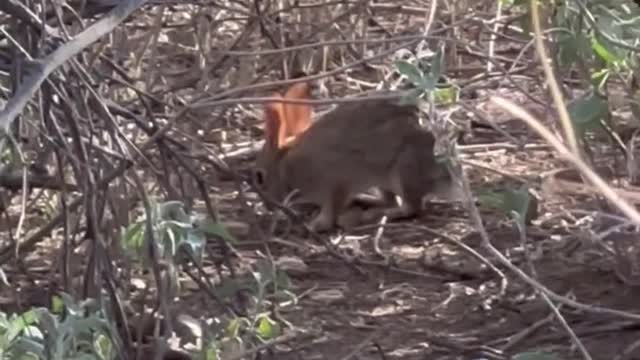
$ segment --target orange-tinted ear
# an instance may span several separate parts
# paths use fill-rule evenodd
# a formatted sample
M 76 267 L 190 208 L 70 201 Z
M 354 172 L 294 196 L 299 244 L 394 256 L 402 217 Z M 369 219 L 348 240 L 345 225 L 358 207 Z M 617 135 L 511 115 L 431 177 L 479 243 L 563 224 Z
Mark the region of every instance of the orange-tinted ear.
M 264 108 L 265 134 L 265 144 L 273 150 L 281 148 L 284 144 L 286 135 L 284 134 L 287 130 L 287 124 L 283 107 L 283 103 L 279 102 L 272 102 L 266 104 Z M 274 97 L 281 97 L 277 93 Z
M 311 106 L 307 104 L 302 104 L 284 103 L 283 105 L 286 124 L 286 128 L 284 133 L 286 141 L 291 141 L 290 137 L 295 138 L 305 131 L 311 124 L 312 110 Z M 304 82 L 293 84 L 287 91 L 284 96 L 285 99 L 300 100 L 306 100 L 310 98 L 311 93 L 311 89 L 308 83 Z

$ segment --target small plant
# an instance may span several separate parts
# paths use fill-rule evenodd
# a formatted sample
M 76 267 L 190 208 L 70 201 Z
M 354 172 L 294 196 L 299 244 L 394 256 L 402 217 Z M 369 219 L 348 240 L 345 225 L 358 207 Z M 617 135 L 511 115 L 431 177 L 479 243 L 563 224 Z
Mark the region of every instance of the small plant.
M 290 286 L 290 281 L 286 273 L 275 269 L 272 263 L 266 260 L 261 260 L 256 265 L 254 270 L 242 278 L 225 280 L 218 289 L 221 296 L 227 297 L 240 292 L 248 294 L 249 304 L 246 316 L 237 317 L 229 320 L 225 323 L 221 322 L 212 328 L 212 340 L 206 348 L 205 355 L 207 359 L 224 359 L 247 351 L 281 335 L 282 331 L 280 323 L 273 318 L 272 309 L 279 307 L 279 304 L 287 301 L 294 305 L 297 301 L 296 296 L 288 290 Z
M 153 236 L 158 246 L 160 257 L 173 263 L 180 263 L 182 259 L 181 249 L 187 251 L 197 260 L 201 259 L 203 247 L 206 242 L 206 235 L 219 237 L 226 241 L 234 242 L 233 238 L 222 225 L 204 221 L 202 216 L 185 213 L 183 202 L 175 201 L 152 204 L 149 222 L 153 231 Z M 131 253 L 136 255 L 147 261 L 147 248 L 149 236 L 147 232 L 147 219 L 142 219 L 123 229 L 121 236 L 123 247 Z
M 245 313 L 241 316 L 218 317 L 208 328 L 206 342 L 195 355 L 209 360 L 222 359 L 234 356 L 274 338 L 281 334 L 281 324 L 272 316 L 272 309 L 280 302 L 290 300 L 295 303 L 295 295 L 287 290 L 291 283 L 285 273 L 277 270 L 269 260 L 257 261 L 253 271 L 249 271 L 245 277 L 223 278 L 216 288 L 216 294 L 223 302 L 242 294 L 245 300 Z M 171 271 L 177 272 L 176 264 L 183 262 L 184 251 L 188 251 L 196 261 L 200 261 L 207 235 L 219 237 L 226 241 L 234 241 L 233 237 L 219 224 L 207 222 L 201 216 L 186 213 L 182 203 L 177 200 L 153 205 L 149 220 L 159 252 L 159 256 L 169 262 Z M 142 219 L 122 230 L 122 243 L 125 249 L 144 261 L 148 261 L 146 248 L 148 244 L 147 219 Z
M 0 359 L 47 359 L 56 360 L 79 359 L 92 359 L 101 360 L 114 359 L 116 353 L 112 339 L 110 323 L 104 319 L 100 311 L 89 311 L 94 306 L 93 301 L 86 301 L 76 304 L 68 294 L 62 294 L 54 300 L 54 311 L 44 308 L 34 308 L 19 315 L 15 314 L 8 316 L 4 313 L 0 313 Z M 88 311 L 90 315 L 85 316 Z
M 405 77 L 415 87 L 402 100 L 406 103 L 416 103 L 419 99 L 423 99 L 427 96 L 432 96 L 435 104 L 448 104 L 455 103 L 458 99 L 458 89 L 451 84 L 438 84 L 439 80 L 444 76 L 445 72 L 444 52 L 440 48 L 433 56 L 430 64 L 420 59 L 415 59 L 415 64 L 407 61 L 401 60 L 397 61 L 395 65 L 398 72 Z

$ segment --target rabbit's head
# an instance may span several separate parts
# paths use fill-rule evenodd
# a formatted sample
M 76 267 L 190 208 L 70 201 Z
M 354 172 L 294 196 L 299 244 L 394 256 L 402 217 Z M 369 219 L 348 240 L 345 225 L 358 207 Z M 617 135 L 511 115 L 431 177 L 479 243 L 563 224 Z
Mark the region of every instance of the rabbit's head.
M 311 125 L 312 109 L 308 104 L 301 104 L 273 101 L 265 105 L 263 117 L 265 124 L 265 141 L 263 147 L 258 155 L 256 167 L 253 174 L 255 184 L 274 199 L 280 201 L 290 190 L 286 179 L 281 178 L 281 163 L 289 148 L 295 145 L 296 140 Z M 293 84 L 282 97 L 279 93 L 274 96 L 286 100 L 304 100 L 310 97 L 311 90 L 309 84 L 304 82 Z

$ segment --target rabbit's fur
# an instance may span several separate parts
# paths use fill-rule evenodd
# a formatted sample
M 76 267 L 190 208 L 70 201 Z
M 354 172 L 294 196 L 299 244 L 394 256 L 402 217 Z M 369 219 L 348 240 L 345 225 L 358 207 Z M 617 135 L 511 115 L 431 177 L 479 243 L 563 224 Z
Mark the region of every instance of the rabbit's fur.
M 312 220 L 310 227 L 316 231 L 329 230 L 335 226 L 339 215 L 357 195 L 373 188 L 381 190 L 387 199 L 393 194 L 402 198 L 402 205 L 384 212 L 391 219 L 413 216 L 422 211 L 422 199 L 426 194 L 451 189 L 452 181 L 446 166 L 437 162 L 433 153 L 435 139 L 432 134 L 419 124 L 417 107 L 410 105 L 400 105 L 397 99 L 383 100 L 376 99 L 362 102 L 345 103 L 311 124 L 311 109 L 309 105 L 275 102 L 267 104 L 264 109 L 265 131 L 265 143 L 257 161 L 257 184 L 275 200 L 281 201 L 291 190 L 298 189 L 305 200 L 321 207 L 320 213 Z M 307 83 L 297 83 L 285 93 L 285 99 L 306 99 L 311 94 Z

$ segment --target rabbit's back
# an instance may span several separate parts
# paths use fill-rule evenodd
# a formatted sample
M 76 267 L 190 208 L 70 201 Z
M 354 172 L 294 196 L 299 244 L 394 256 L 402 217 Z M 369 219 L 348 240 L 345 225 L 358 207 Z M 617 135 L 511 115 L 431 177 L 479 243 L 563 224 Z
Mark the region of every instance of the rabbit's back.
M 433 153 L 434 137 L 420 126 L 416 107 L 412 105 L 399 105 L 396 100 L 371 100 L 365 102 L 342 104 L 333 111 L 317 121 L 302 134 L 287 154 L 281 170 L 282 179 L 288 179 L 291 188 L 298 188 L 309 200 L 320 201 L 337 187 L 344 187 L 343 191 L 350 194 L 362 191 L 374 186 L 389 189 L 400 187 L 398 177 L 407 175 L 427 179 L 430 174 L 430 167 L 434 166 Z

